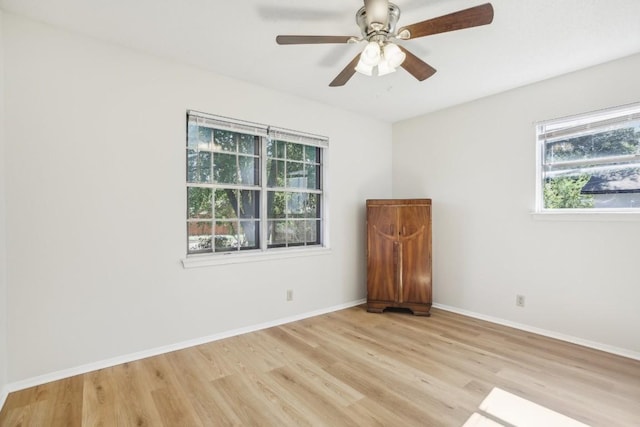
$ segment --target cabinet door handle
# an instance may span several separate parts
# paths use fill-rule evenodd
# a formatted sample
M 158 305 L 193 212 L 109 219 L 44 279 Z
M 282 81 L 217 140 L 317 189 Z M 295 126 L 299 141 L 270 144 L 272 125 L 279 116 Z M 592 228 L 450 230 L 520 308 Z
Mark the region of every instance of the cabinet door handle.
M 390 224 L 390 233 L 392 236 L 395 235 L 395 228 L 394 224 Z

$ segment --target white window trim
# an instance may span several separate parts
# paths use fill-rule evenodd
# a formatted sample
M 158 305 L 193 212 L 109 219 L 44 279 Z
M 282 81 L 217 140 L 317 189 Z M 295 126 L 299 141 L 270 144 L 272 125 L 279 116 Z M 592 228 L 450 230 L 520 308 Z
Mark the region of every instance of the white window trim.
M 226 130 L 239 131 L 249 128 L 253 129 L 265 138 L 283 139 L 290 142 L 306 144 L 323 148 L 321 181 L 322 195 L 321 229 L 322 235 L 321 245 L 302 246 L 274 248 L 260 248 L 244 251 L 187 254 L 181 260 L 184 269 L 223 265 L 238 264 L 283 259 L 326 255 L 331 254 L 330 237 L 330 230 L 329 163 L 329 139 L 326 137 L 282 128 L 272 127 L 210 114 L 188 109 L 187 116 L 191 115 L 208 121 L 217 127 L 220 123 L 229 122 L 229 126 L 219 127 Z M 261 193 L 266 187 L 266 170 L 261 163 Z M 266 144 L 261 144 L 261 158 L 266 159 Z M 266 218 L 261 218 L 261 242 L 264 237 L 262 223 Z M 261 197 L 261 203 L 266 203 L 266 197 Z M 265 133 L 261 134 L 264 128 Z M 185 190 L 189 186 L 185 185 Z M 186 204 L 186 194 L 184 198 Z
M 309 247 L 304 249 L 280 248 L 272 248 L 267 251 L 256 250 L 238 253 L 234 252 L 227 252 L 211 254 L 194 254 L 182 259 L 181 262 L 185 269 L 223 265 L 239 264 L 278 260 L 284 259 L 306 257 L 329 255 L 333 252 L 329 247 L 323 246 Z
M 540 121 L 533 124 L 536 129 L 536 169 L 535 192 L 535 203 L 534 210 L 531 214 L 534 220 L 545 221 L 590 221 L 594 222 L 601 221 L 614 221 L 629 222 L 640 221 L 640 208 L 624 209 L 621 208 L 617 209 L 548 209 L 543 207 L 544 200 L 543 189 L 543 146 L 544 142 L 539 140 L 538 132 L 537 128 L 544 125 L 551 125 L 571 119 L 580 119 L 584 120 L 588 117 L 606 116 L 618 110 L 625 108 L 637 109 L 640 105 L 640 103 L 632 103 L 575 115 Z M 639 112 L 635 112 L 628 115 L 628 119 L 637 119 Z M 633 155 L 625 157 L 638 157 Z
M 607 222 L 640 222 L 640 212 L 635 211 L 631 212 L 620 210 L 614 210 L 577 209 L 566 209 L 570 212 L 564 212 L 557 210 L 546 210 L 542 212 L 531 212 L 532 218 L 537 221 L 559 221 Z

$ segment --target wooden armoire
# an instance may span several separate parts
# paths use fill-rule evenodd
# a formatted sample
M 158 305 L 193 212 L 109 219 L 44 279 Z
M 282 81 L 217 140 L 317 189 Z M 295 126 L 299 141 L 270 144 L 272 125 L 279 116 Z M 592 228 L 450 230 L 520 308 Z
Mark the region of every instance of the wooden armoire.
M 367 218 L 367 311 L 381 313 L 386 307 L 397 307 L 409 309 L 416 315 L 429 316 L 432 300 L 432 268 L 431 223 L 431 199 L 393 199 L 385 200 L 366 200 Z

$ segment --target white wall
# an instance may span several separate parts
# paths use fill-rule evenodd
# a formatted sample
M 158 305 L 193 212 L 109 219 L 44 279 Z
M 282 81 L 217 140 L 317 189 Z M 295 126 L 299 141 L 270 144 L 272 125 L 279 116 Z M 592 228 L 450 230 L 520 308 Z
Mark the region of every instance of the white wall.
M 6 231 L 5 186 L 5 159 L 4 120 L 4 103 L 0 97 L 0 407 L 2 406 L 5 387 L 7 384 L 7 362 L 8 358 L 7 345 L 7 298 Z M 0 94 L 4 93 L 3 76 L 4 78 L 4 58 L 2 46 L 3 13 L 0 9 Z
M 391 125 L 128 50 L 5 14 L 4 30 L 5 58 L 7 229 L 9 324 L 8 328 L 9 378 L 12 382 L 118 356 L 351 302 L 365 297 L 364 199 L 391 196 Z M 191 109 L 330 136 L 331 255 L 183 270 L 179 260 L 185 256 L 185 110 Z M 287 288 L 294 289 L 294 302 L 284 301 Z
M 535 121 L 564 116 L 637 101 L 640 93 L 640 54 L 631 57 L 497 95 L 439 112 L 393 124 L 393 197 L 432 197 L 434 205 L 434 302 L 557 333 L 640 355 L 640 281 L 638 273 L 640 232 L 640 222 L 582 221 L 540 221 L 533 218 L 535 183 Z M 526 296 L 526 308 L 515 307 L 515 294 Z

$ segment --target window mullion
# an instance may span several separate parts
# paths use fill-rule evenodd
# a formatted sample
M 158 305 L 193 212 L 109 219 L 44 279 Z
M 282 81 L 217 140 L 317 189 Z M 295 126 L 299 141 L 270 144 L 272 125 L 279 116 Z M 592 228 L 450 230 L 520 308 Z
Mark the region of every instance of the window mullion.
M 267 146 L 269 137 L 264 137 L 260 137 L 260 217 L 259 221 L 260 227 L 260 249 L 265 252 L 267 248 L 268 228 L 268 218 L 267 214 L 268 210 L 267 200 L 268 202 L 267 173 Z

